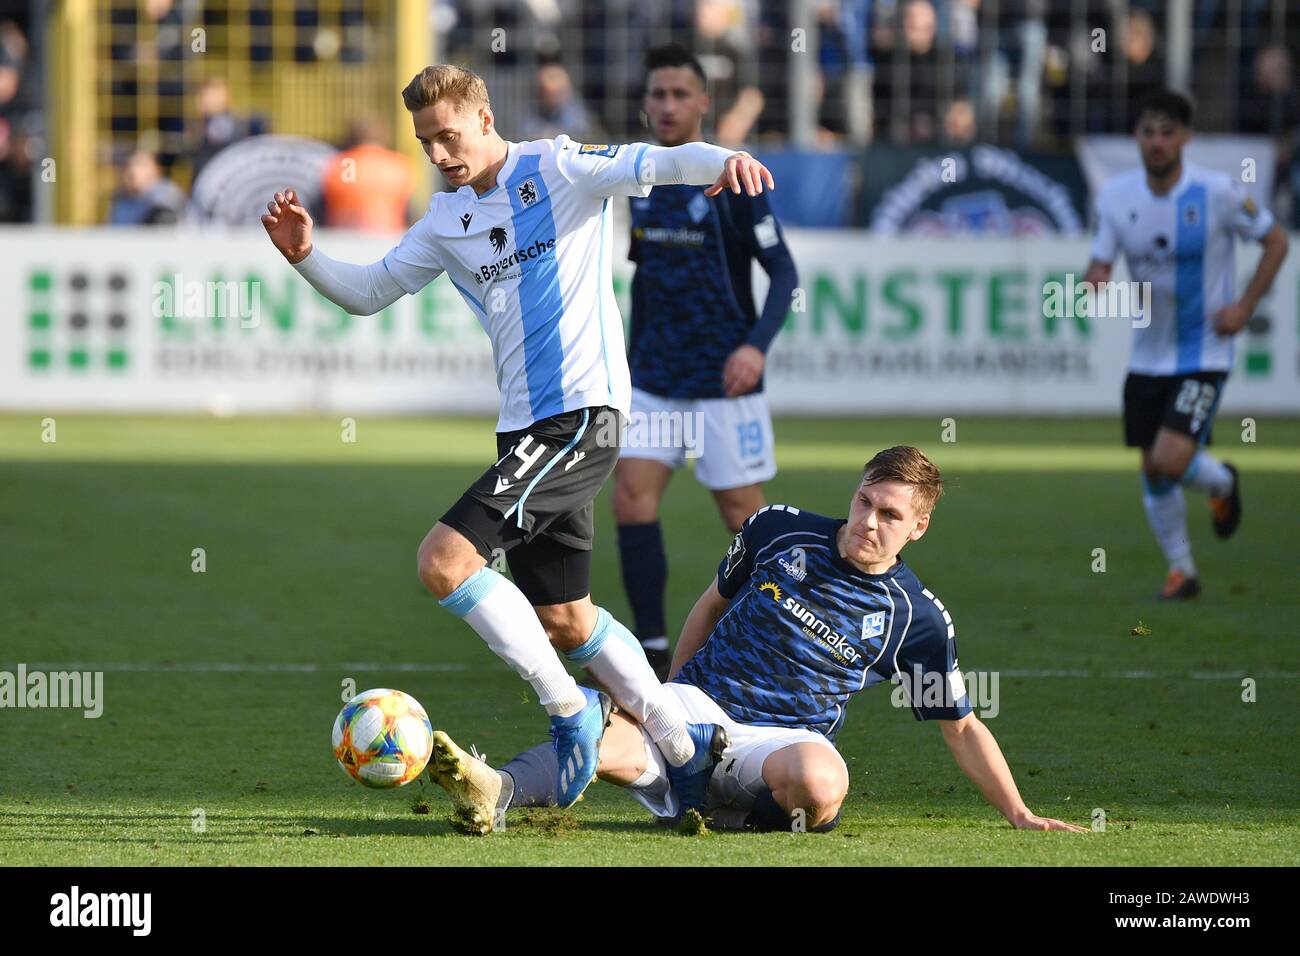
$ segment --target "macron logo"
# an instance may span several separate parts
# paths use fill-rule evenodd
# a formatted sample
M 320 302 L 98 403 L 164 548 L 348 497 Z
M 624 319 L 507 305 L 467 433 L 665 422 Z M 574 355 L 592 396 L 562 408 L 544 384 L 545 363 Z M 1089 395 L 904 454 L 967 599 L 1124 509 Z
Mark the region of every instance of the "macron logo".
M 72 885 L 70 893 L 57 893 L 51 897 L 52 910 L 49 923 L 56 927 L 131 927 L 135 936 L 148 936 L 151 930 L 151 893 L 93 893 L 81 894 L 78 886 Z

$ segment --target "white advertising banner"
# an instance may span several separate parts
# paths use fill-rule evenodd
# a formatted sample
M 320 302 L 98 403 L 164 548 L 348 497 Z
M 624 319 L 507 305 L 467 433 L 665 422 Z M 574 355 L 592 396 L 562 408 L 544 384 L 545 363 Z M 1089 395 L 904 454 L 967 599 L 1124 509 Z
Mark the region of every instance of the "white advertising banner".
M 273 251 L 262 233 L 211 234 L 180 230 L 76 230 L 9 228 L 0 230 L 0 278 L 7 293 L 0 319 L 0 408 L 12 410 L 93 410 L 240 413 L 322 412 L 377 413 L 497 412 L 497 388 L 489 344 L 472 313 L 445 277 L 372 317 L 352 317 L 320 297 Z M 862 232 L 792 231 L 787 234 L 801 274 L 794 307 L 769 356 L 767 386 L 774 411 L 834 415 L 980 412 L 1019 414 L 1117 413 L 1128 350 L 1128 318 L 1085 318 L 1059 306 L 1087 266 L 1087 240 L 912 240 L 872 238 Z M 1291 255 L 1260 318 L 1239 339 L 1237 368 L 1225 394 L 1224 411 L 1300 413 L 1299 266 Z M 383 255 L 392 240 L 321 232 L 319 244 L 336 258 L 368 263 Z M 615 252 L 616 286 L 624 303 L 631 271 L 621 248 Z M 1257 253 L 1242 248 L 1240 271 L 1246 276 Z

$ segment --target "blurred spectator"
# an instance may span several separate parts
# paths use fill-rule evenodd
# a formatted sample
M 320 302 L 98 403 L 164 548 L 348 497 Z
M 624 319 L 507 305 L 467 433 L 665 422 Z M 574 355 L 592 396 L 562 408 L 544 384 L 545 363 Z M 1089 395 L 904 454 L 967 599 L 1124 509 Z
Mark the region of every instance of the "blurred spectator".
M 875 66 L 873 77 L 873 108 L 877 134 L 899 144 L 931 142 L 938 136 L 939 84 L 940 59 L 936 45 L 937 13 L 931 0 L 906 0 L 901 9 L 898 30 L 883 22 L 872 32 Z
M 39 85 L 29 80 L 27 70 L 29 50 L 24 32 L 12 21 L 5 21 L 0 24 L 0 222 L 23 222 L 32 220 L 32 163 L 39 148 L 41 119 L 33 101 Z
M 324 221 L 330 226 L 386 233 L 402 232 L 408 225 L 408 204 L 415 185 L 415 171 L 409 157 L 388 148 L 383 126 L 375 118 L 365 117 L 352 121 L 348 147 L 334 156 L 322 174 L 322 191 L 325 207 Z
M 214 76 L 204 80 L 197 91 L 196 102 L 198 117 L 199 131 L 196 144 L 192 151 L 192 178 L 196 179 L 203 166 L 222 149 L 236 141 L 267 132 L 267 124 L 255 114 L 246 119 L 238 117 L 231 111 L 229 88 L 224 78 Z
M 1294 79 L 1291 53 L 1283 46 L 1267 46 L 1258 51 L 1253 62 L 1250 83 L 1244 91 L 1239 109 L 1239 125 L 1243 132 L 1286 137 L 1300 127 L 1300 99 L 1297 95 Z
M 696 54 L 708 77 L 711 98 L 717 106 L 716 128 L 712 140 L 719 145 L 735 148 L 743 144 L 749 137 L 764 107 L 764 97 L 758 86 L 758 67 L 754 33 L 747 21 L 746 10 L 740 0 L 698 0 L 695 10 Z
M 1124 20 L 1122 41 L 1125 55 L 1125 69 L 1122 77 L 1126 87 L 1121 95 L 1115 97 L 1116 106 L 1124 106 L 1114 110 L 1111 132 L 1127 133 L 1136 121 L 1137 104 L 1147 93 L 1165 87 L 1165 65 L 1157 53 L 1157 36 L 1155 23 L 1147 11 L 1133 8 Z
M 520 140 L 550 139 L 564 132 L 577 141 L 595 141 L 604 137 L 585 104 L 575 91 L 568 70 L 558 62 L 547 62 L 539 66 L 536 77 L 536 105 L 520 122 Z
M 175 183 L 164 177 L 156 155 L 144 150 L 136 150 L 127 159 L 121 172 L 121 187 L 113 196 L 110 211 L 110 224 L 115 225 L 148 225 L 173 224 L 180 221 L 186 202 L 185 194 Z
M 943 116 L 943 142 L 945 146 L 963 147 L 972 143 L 977 137 L 977 122 L 975 108 L 969 99 L 958 99 L 948 104 Z
M 1032 142 L 1039 128 L 1043 71 L 1047 42 L 1047 0 L 1001 0 L 997 5 L 997 27 L 996 48 L 986 61 L 982 82 L 982 122 L 987 130 L 997 130 L 1006 106 L 1012 103 L 1016 119 L 1015 136 L 1018 145 L 1027 146 Z M 1009 97 L 1014 87 L 1014 98 Z
M 1275 211 L 1284 213 L 1284 202 L 1290 202 L 1292 227 L 1300 227 L 1300 97 L 1297 93 L 1291 54 L 1285 47 L 1275 45 L 1262 48 L 1255 55 L 1250 83 L 1243 95 L 1239 110 L 1239 125 L 1243 132 L 1274 137 L 1277 153 L 1277 185 L 1283 196 Z
M 828 0 L 817 5 L 818 30 L 818 60 L 822 87 L 818 120 L 822 129 L 833 135 L 845 135 L 855 142 L 862 143 L 870 138 L 871 108 L 870 93 L 871 77 L 867 38 L 867 28 L 869 0 Z

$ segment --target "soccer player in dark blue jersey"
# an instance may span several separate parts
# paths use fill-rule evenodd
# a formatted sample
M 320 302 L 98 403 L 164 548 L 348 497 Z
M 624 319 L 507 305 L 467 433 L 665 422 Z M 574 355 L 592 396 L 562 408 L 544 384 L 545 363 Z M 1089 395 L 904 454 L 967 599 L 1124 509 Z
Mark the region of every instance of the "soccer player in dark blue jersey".
M 752 196 L 732 190 L 713 195 L 696 186 L 657 186 L 646 199 L 632 199 L 630 259 L 635 262 L 629 352 L 632 388 L 631 419 L 615 473 L 614 501 L 623 577 L 639 638 L 651 663 L 664 676 L 669 660 L 665 606 L 667 563 L 658 516 L 660 501 L 674 470 L 694 457 L 696 478 L 712 492 L 723 520 L 731 532 L 765 503 L 761 485 L 776 474 L 771 419 L 763 391 L 764 354 L 784 321 L 798 280 L 795 266 L 765 193 Z M 672 44 L 648 51 L 644 110 L 655 139 L 665 147 L 698 141 L 709 103 L 703 68 L 685 48 Z M 771 279 L 760 315 L 754 300 L 751 272 L 755 259 Z
M 880 452 L 867 463 L 845 518 L 830 518 L 783 505 L 766 506 L 743 523 L 712 582 L 689 615 L 675 650 L 671 688 L 683 705 L 693 726 L 714 725 L 723 744 L 694 800 L 688 797 L 646 732 L 623 714 L 615 714 L 601 744 L 598 776 L 623 787 L 660 819 L 672 819 L 697 808 L 719 826 L 760 830 L 831 830 L 850 786 L 848 768 L 833 744 L 851 694 L 879 683 L 896 681 L 917 720 L 935 720 L 959 767 L 1015 828 L 1084 831 L 1083 827 L 1034 814 L 1023 801 L 996 740 L 972 710 L 958 664 L 955 627 L 948 609 L 897 556 L 904 546 L 925 534 L 943 483 L 938 470 L 917 448 L 898 446 Z M 440 731 L 435 734 L 433 776 L 461 807 L 500 824 L 509 808 L 554 803 L 554 751 L 545 744 L 519 755 L 498 771 L 469 756 Z

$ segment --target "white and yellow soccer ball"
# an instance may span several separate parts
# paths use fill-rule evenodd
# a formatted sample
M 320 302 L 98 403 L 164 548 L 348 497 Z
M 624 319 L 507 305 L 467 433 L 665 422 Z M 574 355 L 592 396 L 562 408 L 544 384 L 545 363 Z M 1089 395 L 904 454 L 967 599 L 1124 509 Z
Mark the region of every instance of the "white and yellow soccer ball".
M 345 704 L 334 723 L 332 737 L 334 755 L 343 771 L 364 785 L 374 788 L 395 788 L 416 779 L 424 769 L 431 755 L 433 730 L 425 710 L 414 698 L 401 691 L 381 687 L 360 693 Z

